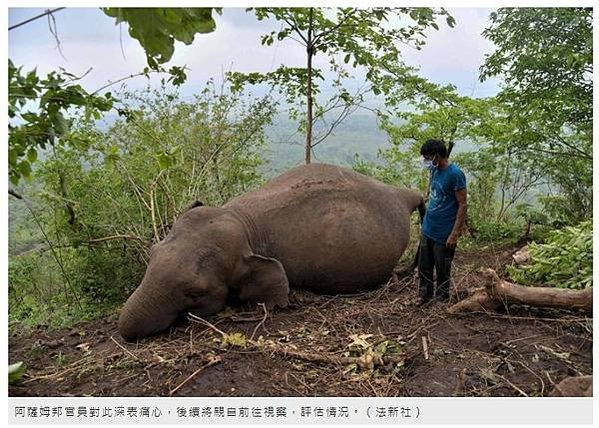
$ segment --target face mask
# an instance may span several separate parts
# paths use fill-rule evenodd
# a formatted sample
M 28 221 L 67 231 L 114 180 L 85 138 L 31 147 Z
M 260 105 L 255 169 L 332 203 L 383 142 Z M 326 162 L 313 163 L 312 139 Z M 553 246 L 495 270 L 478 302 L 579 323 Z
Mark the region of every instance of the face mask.
M 422 159 L 421 162 L 422 167 L 427 169 L 431 170 L 436 167 L 435 166 L 433 163 L 433 161 L 431 160 Z

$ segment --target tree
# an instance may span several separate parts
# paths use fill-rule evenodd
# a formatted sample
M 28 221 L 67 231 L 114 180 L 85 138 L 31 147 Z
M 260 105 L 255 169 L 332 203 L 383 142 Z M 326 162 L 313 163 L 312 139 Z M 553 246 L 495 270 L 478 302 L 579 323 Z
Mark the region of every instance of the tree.
M 231 94 L 227 85 L 216 87 L 211 80 L 193 100 L 183 101 L 177 92 L 164 86 L 160 89 L 119 93 L 119 97 L 134 115 L 136 120 L 119 119 L 104 132 L 89 123 L 75 123 L 70 136 L 72 140 L 56 147 L 47 157 L 40 159 L 36 177 L 36 190 L 26 200 L 43 235 L 34 248 L 10 259 L 11 308 L 19 310 L 21 298 L 26 304 L 32 300 L 48 299 L 52 302 L 73 302 L 75 298 L 85 307 L 122 300 L 141 280 L 152 245 L 165 237 L 176 220 L 197 199 L 210 206 L 220 206 L 227 200 L 259 186 L 263 181 L 259 169 L 262 163 L 261 155 L 265 142 L 264 129 L 277 108 L 270 97 L 255 97 L 250 94 Z M 40 284 L 66 284 L 62 290 Z
M 506 85 L 499 97 L 515 102 L 524 115 L 534 112 L 546 121 L 560 125 L 565 124 L 573 128 L 588 130 L 592 124 L 592 91 L 593 53 L 592 8 L 504 8 L 490 14 L 492 25 L 483 32 L 484 36 L 496 44 L 497 49 L 485 59 L 485 63 L 481 68 L 481 80 L 494 76 L 502 76 Z
M 483 79 L 492 75 L 502 75 L 506 84 L 497 97 L 481 99 L 460 96 L 451 85 L 443 86 L 428 82 L 407 67 L 390 67 L 385 78 L 392 89 L 386 97 L 387 111 L 380 114 L 383 127 L 390 136 L 392 148 L 381 153 L 386 165 L 369 169 L 387 179 L 405 185 L 422 188 L 425 181 L 417 170 L 416 160 L 419 154 L 419 143 L 429 138 L 442 138 L 448 143 L 450 154 L 455 144 L 468 146 L 470 150 L 452 156 L 470 175 L 470 216 L 474 224 L 502 221 L 527 197 L 535 193 L 551 221 L 559 223 L 576 222 L 589 216 L 592 208 L 592 79 L 591 15 L 589 9 L 502 9 L 491 15 L 492 25 L 483 33 L 497 44 L 497 50 L 489 56 L 481 71 Z M 406 111 L 406 102 L 413 108 Z M 360 168 L 367 170 L 367 166 L 359 164 Z M 540 184 L 545 195 L 541 195 Z
M 377 168 L 360 162 L 356 166 L 366 172 L 373 173 L 388 182 L 427 191 L 429 174 L 421 169 L 418 164 L 421 144 L 428 139 L 442 139 L 447 143 L 448 153 L 469 175 L 469 212 L 470 228 L 476 228 L 483 224 L 506 220 L 507 215 L 540 181 L 544 175 L 533 163 L 530 158 L 519 156 L 513 138 L 517 125 L 511 122 L 509 106 L 502 103 L 496 98 L 475 98 L 459 95 L 453 85 L 438 85 L 416 75 L 412 68 L 389 68 L 390 73 L 387 77 L 389 86 L 393 88 L 387 96 L 386 111 L 378 113 L 381 125 L 388 135 L 392 147 L 379 153 L 385 163 Z M 460 148 L 461 152 L 455 153 L 454 147 Z M 412 108 L 406 109 L 406 102 Z
M 389 88 L 381 84 L 386 65 L 400 63 L 401 53 L 397 43 L 411 44 L 419 50 L 424 44 L 424 30 L 429 27 L 437 28 L 436 19 L 438 15 L 446 15 L 447 23 L 452 27 L 456 22 L 444 9 L 436 10 L 429 8 L 371 8 L 367 9 L 349 8 L 324 9 L 320 8 L 258 8 L 253 10 L 259 20 L 272 18 L 281 23 L 281 29 L 262 36 L 262 45 L 272 45 L 275 41 L 294 40 L 306 49 L 306 68 L 295 68 L 282 65 L 272 73 L 231 73 L 238 85 L 266 83 L 278 87 L 281 92 L 285 93 L 289 102 L 305 100 L 306 109 L 305 130 L 306 135 L 305 162 L 310 163 L 313 144 L 313 126 L 316 118 L 322 118 L 330 109 L 324 105 L 344 108 L 339 118 L 333 122 L 325 136 L 348 115 L 349 108 L 363 100 L 364 91 L 358 91 L 353 97 L 341 83 L 341 79 L 350 75 L 336 62 L 336 55 L 343 55 L 343 62 L 355 68 L 361 65 L 366 71 L 366 78 L 372 85 L 370 89 L 376 94 L 388 92 Z M 322 70 L 313 67 L 313 59 L 319 53 L 327 55 L 332 70 L 341 76 L 333 83 L 339 92 L 328 103 L 318 104 L 313 97 L 320 92 L 317 80 L 324 81 Z M 409 23 L 398 27 L 395 23 L 405 21 Z
M 560 190 L 564 212 L 578 221 L 591 215 L 592 201 L 592 99 L 593 81 L 592 8 L 505 8 L 491 14 L 491 26 L 482 33 L 496 44 L 497 50 L 487 57 L 485 63 L 481 68 L 481 80 L 495 75 L 502 77 L 506 85 L 497 97 L 510 108 L 510 121 L 518 126 L 512 138 L 515 150 L 522 156 L 527 156 L 549 175 Z
M 99 119 L 103 113 L 115 108 L 115 101 L 110 92 L 102 93 L 109 85 L 90 93 L 76 82 L 81 79 L 65 70 L 53 71 L 44 78 L 38 76 L 36 70 L 25 72 L 8 60 L 9 92 L 9 176 L 12 183 L 17 185 L 21 177 L 29 179 L 31 174 L 31 165 L 38 159 L 38 151 L 67 141 L 72 122 L 71 116 L 74 110 L 82 109 L 85 117 Z M 128 22 L 130 35 L 139 41 L 146 52 L 148 67 L 141 72 L 126 78 L 142 75 L 149 76 L 150 72 L 170 73 L 169 81 L 176 85 L 183 83 L 186 77 L 183 67 L 172 66 L 168 71 L 161 66 L 170 60 L 174 51 L 175 39 L 189 45 L 197 33 L 207 33 L 215 30 L 215 25 L 212 15 L 212 8 L 103 8 L 104 13 L 116 19 L 116 24 Z M 8 30 L 14 30 L 31 21 L 45 16 L 49 16 L 60 8 L 45 13 L 19 24 L 13 26 Z M 120 114 L 127 113 L 122 109 L 117 109 Z

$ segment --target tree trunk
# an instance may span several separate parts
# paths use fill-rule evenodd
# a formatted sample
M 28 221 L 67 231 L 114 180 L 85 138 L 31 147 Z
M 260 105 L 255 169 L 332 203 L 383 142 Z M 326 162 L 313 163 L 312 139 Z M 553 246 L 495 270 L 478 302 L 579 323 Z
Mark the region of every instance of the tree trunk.
M 447 144 L 447 158 L 449 158 L 452 152 L 454 146 L 454 142 L 453 141 L 449 141 Z
M 573 290 L 548 287 L 526 287 L 508 282 L 499 278 L 496 272 L 491 269 L 487 269 L 482 273 L 491 280 L 486 286 L 486 290 L 477 292 L 472 296 L 447 309 L 449 313 L 455 313 L 480 310 L 495 310 L 502 306 L 515 303 L 538 307 L 554 308 L 572 310 L 583 310 L 587 315 L 592 316 L 592 287 L 582 290 Z
M 76 225 L 76 217 L 74 209 L 72 202 L 70 202 L 68 198 L 68 194 L 64 172 L 61 169 L 58 173 L 60 189 L 61 195 L 65 202 L 65 209 L 68 215 L 68 222 L 73 229 L 76 230 L 79 228 Z
M 307 122 L 306 135 L 305 158 L 305 163 L 310 164 L 311 160 L 312 138 L 312 128 L 313 114 L 312 109 L 313 105 L 312 92 L 312 57 L 314 53 L 313 50 L 313 8 L 310 8 L 309 23 L 307 38 L 307 44 L 306 48 L 307 52 Z

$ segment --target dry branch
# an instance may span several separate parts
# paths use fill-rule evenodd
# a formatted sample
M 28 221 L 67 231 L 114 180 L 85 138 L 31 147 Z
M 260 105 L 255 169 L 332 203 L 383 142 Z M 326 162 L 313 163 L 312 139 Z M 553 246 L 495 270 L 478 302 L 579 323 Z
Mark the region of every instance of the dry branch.
M 110 336 L 110 338 L 117 346 L 128 354 L 136 360 L 138 361 L 142 361 L 122 345 L 115 340 L 113 336 Z
M 260 326 L 262 326 L 265 322 L 268 316 L 268 311 L 265 305 L 266 304 L 260 303 L 257 305 L 261 306 L 264 312 L 264 316 L 260 323 L 257 324 L 250 338 L 250 340 L 253 340 L 256 333 Z
M 471 296 L 455 304 L 448 309 L 448 313 L 454 314 L 456 313 L 480 311 L 487 312 L 494 312 L 498 310 L 503 306 L 501 302 L 491 299 L 484 289 L 480 289 Z
M 583 310 L 587 315 L 592 316 L 592 288 L 581 290 L 573 290 L 548 287 L 526 287 L 500 279 L 496 272 L 492 269 L 486 269 L 481 273 L 489 279 L 485 289 L 477 292 L 469 298 L 457 303 L 448 309 L 448 313 L 455 313 L 473 311 L 493 311 L 510 304 L 522 304 L 537 307 L 556 308 L 570 310 Z
M 362 368 L 373 369 L 379 366 L 385 366 L 389 364 L 396 364 L 404 361 L 406 357 L 402 356 L 381 355 L 377 353 L 366 353 L 359 357 L 347 357 L 315 352 L 304 352 L 295 350 L 274 341 L 256 341 L 252 339 L 247 339 L 247 342 L 259 351 L 266 353 L 272 353 L 316 363 L 343 365 L 355 364 Z M 188 319 L 193 322 L 199 323 L 208 327 L 223 337 L 228 336 L 226 333 L 207 321 L 188 312 Z
M 422 336 L 422 342 L 424 357 L 425 361 L 429 359 L 428 350 L 427 340 L 425 336 Z
M 211 366 L 221 362 L 222 360 L 220 356 L 215 356 L 217 357 L 212 358 L 205 364 L 199 368 L 195 371 L 175 388 L 169 392 L 170 397 L 171 396 L 176 392 L 190 380 L 203 370 Z
M 272 345 L 270 346 L 263 346 L 264 350 L 266 350 L 283 355 L 311 362 L 328 364 L 345 365 L 355 364 L 362 368 L 372 369 L 375 367 L 390 364 L 396 364 L 405 361 L 405 356 L 381 356 L 374 354 L 365 354 L 360 357 L 351 357 L 339 356 L 314 352 L 305 352 L 294 350 L 289 347 L 278 344 Z

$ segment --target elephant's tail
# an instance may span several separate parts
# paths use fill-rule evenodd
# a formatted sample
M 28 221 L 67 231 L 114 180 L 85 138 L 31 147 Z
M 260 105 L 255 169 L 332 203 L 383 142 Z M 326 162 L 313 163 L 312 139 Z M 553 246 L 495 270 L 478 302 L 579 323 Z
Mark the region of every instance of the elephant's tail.
M 419 261 L 421 245 L 421 241 L 419 238 L 419 241 L 414 260 L 410 268 L 410 272 L 414 271 L 418 265 Z M 426 207 L 425 203 L 424 198 L 423 198 L 417 208 L 419 213 L 420 219 L 420 224 L 422 225 L 424 217 L 426 213 Z
M 426 207 L 425 203 L 424 198 L 423 198 L 420 203 L 417 207 L 419 213 L 420 219 L 420 224 L 422 224 L 426 211 Z

